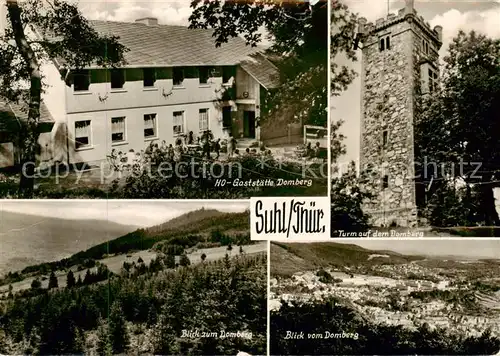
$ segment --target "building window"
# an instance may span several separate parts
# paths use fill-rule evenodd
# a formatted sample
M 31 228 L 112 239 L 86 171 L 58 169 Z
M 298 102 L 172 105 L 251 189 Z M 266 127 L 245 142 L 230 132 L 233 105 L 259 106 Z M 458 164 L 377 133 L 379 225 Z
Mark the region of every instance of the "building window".
M 390 42 L 390 36 L 387 36 L 386 39 L 386 49 L 389 50 L 390 50 L 391 47 Z
M 157 136 L 157 131 L 156 122 L 157 124 L 156 118 L 156 114 L 148 114 L 144 115 L 144 138 L 153 138 Z
M 75 124 L 75 149 L 80 149 L 88 147 L 92 146 L 91 145 L 91 121 L 89 120 L 85 120 L 81 121 L 76 121 Z
M 199 109 L 199 131 L 205 131 L 209 129 L 209 109 Z
M 73 77 L 74 91 L 87 91 L 89 90 L 90 82 L 90 71 L 88 70 L 81 70 L 73 72 Z
M 199 83 L 202 84 L 207 84 L 210 77 L 211 68 L 209 67 L 199 67 Z
M 222 111 L 223 117 L 223 127 L 226 128 L 233 126 L 232 125 L 232 107 L 230 106 L 226 106 L 224 107 L 223 108 L 223 113 Z
M 143 86 L 146 87 L 154 87 L 156 79 L 156 70 L 153 68 L 147 68 L 143 69 Z
M 125 81 L 125 71 L 122 69 L 113 69 L 110 71 L 111 79 L 111 88 L 114 89 L 122 89 L 124 85 Z
M 222 73 L 223 84 L 227 84 L 233 76 L 233 68 L 231 67 L 226 67 L 228 66 L 224 67 L 223 66 Z
M 387 147 L 388 141 L 388 131 L 386 130 L 383 131 L 382 144 L 384 148 Z
M 125 136 L 126 131 L 125 124 L 125 117 L 116 117 L 118 118 L 113 118 L 111 119 L 112 127 L 112 143 L 117 143 L 124 142 L 126 139 L 126 134 Z
M 176 86 L 180 86 L 183 84 L 185 76 L 184 73 L 184 68 L 178 67 L 174 67 L 173 70 L 173 85 Z
M 387 188 L 388 188 L 389 184 L 389 179 L 388 175 L 385 175 L 383 178 L 383 184 L 382 184 L 384 189 Z
M 428 70 L 428 74 L 429 92 L 432 93 L 438 90 L 438 76 L 437 72 L 430 68 Z
M 174 135 L 179 135 L 184 133 L 184 112 L 182 111 L 178 111 L 173 113 L 173 129 Z

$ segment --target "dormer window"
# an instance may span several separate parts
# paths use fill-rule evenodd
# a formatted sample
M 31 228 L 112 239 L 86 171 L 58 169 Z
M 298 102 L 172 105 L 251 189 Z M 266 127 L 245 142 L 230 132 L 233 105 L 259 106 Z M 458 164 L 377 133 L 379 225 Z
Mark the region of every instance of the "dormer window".
M 391 46 L 390 35 L 386 35 L 388 36 L 380 37 L 379 40 L 379 50 L 382 51 L 386 50 L 390 50 Z
M 222 68 L 222 76 L 223 84 L 228 84 L 231 79 L 233 76 L 233 68 L 227 66 Z
M 74 91 L 87 91 L 89 90 L 90 82 L 90 71 L 88 70 L 79 70 L 73 72 L 73 85 Z
M 113 69 L 110 71 L 111 77 L 111 88 L 114 89 L 122 89 L 124 85 L 125 81 L 125 71 L 122 69 Z
M 156 79 L 156 72 L 154 68 L 144 68 L 143 71 L 143 86 L 146 87 L 154 87 Z
M 211 68 L 209 67 L 199 67 L 199 83 L 203 85 L 204 84 L 208 84 L 209 79 L 211 74 Z
M 176 86 L 182 86 L 185 78 L 184 68 L 180 67 L 174 67 L 173 70 L 173 85 Z

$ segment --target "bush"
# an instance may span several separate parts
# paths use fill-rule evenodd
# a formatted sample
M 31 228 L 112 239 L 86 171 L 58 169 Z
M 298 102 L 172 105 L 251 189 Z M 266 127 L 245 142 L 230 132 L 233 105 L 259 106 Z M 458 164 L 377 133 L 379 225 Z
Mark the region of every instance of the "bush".
M 331 283 L 333 280 L 333 278 L 330 273 L 326 272 L 326 271 L 322 269 L 318 271 L 317 270 L 316 276 L 320 277 L 319 278 L 319 281 L 323 283 Z

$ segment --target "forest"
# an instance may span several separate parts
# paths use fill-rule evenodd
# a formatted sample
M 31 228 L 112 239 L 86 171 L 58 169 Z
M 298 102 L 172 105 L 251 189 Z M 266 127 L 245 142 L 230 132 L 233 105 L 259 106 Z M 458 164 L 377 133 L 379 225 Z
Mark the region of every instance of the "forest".
M 478 337 L 461 335 L 438 328 L 431 328 L 426 322 L 415 330 L 411 330 L 400 326 L 390 326 L 376 323 L 361 316 L 352 308 L 334 298 L 311 303 L 289 302 L 283 301 L 279 310 L 271 312 L 271 354 L 288 355 L 308 354 L 321 355 L 331 354 L 348 355 L 478 355 L 489 355 L 496 354 L 500 349 L 500 339 L 492 336 L 489 330 L 485 330 L 482 335 Z M 308 338 L 307 335 L 320 334 L 325 335 L 326 332 L 332 333 L 357 334 L 358 338 Z M 287 331 L 301 331 L 306 335 L 303 340 L 285 338 Z
M 52 285 L 50 289 L 43 289 L 34 284 L 28 295 L 15 293 L 0 303 L 0 353 L 41 355 L 58 354 L 83 354 L 108 355 L 129 352 L 164 354 L 225 354 L 234 355 L 241 351 L 253 354 L 264 354 L 266 349 L 267 286 L 266 280 L 267 260 L 265 255 L 230 257 L 226 254 L 224 259 L 212 262 L 202 261 L 196 264 L 183 263 L 179 266 L 167 266 L 166 261 L 153 260 L 150 265 L 136 268 L 142 272 L 116 275 L 109 274 L 105 281 L 98 275 L 91 275 L 87 281 L 75 281 L 72 272 L 68 273 L 68 286 L 63 288 Z M 221 338 L 181 337 L 183 330 L 206 332 L 238 332 L 251 334 L 252 338 Z

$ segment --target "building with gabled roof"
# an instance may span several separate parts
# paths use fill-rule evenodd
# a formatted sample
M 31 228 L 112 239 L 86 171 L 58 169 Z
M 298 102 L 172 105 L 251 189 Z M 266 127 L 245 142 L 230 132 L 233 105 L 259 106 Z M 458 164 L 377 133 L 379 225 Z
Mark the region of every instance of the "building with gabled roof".
M 174 145 L 179 138 L 184 138 L 192 132 L 195 138 L 207 130 L 211 130 L 215 138 L 228 138 L 232 136 L 238 139 L 259 140 L 260 130 L 257 124 L 265 92 L 279 88 L 279 76 L 277 67 L 267 59 L 262 48 L 247 46 L 242 38 L 233 38 L 217 47 L 211 30 L 195 29 L 180 26 L 160 25 L 155 18 L 144 18 L 133 23 L 105 21 L 90 21 L 91 25 L 100 33 L 119 37 L 119 42 L 127 48 L 124 65 L 114 69 L 106 69 L 94 64 L 82 69 L 71 68 L 60 58 L 54 58 L 42 66 L 42 72 L 48 85 L 43 94 L 43 100 L 54 121 L 50 134 L 51 139 L 50 150 L 51 162 L 94 163 L 106 160 L 113 150 L 124 152 L 144 150 L 153 140 Z M 48 37 L 38 31 L 34 31 L 34 35 Z

